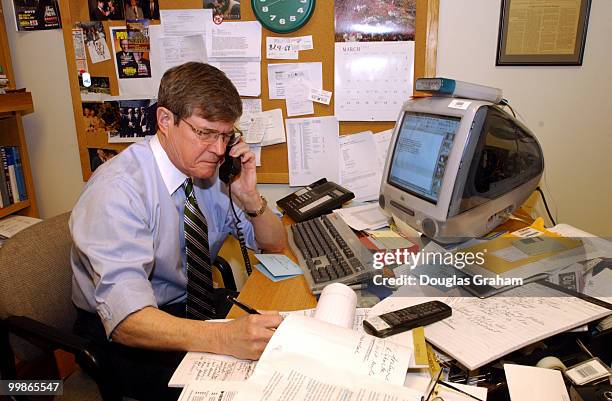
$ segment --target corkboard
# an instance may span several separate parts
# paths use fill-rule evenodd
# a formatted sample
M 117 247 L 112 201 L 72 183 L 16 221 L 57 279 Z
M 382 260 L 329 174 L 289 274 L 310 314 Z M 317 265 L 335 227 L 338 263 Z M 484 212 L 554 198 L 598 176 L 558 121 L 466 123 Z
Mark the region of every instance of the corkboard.
M 301 51 L 299 61 L 273 60 L 271 62 L 323 62 L 323 89 L 333 91 L 334 87 L 334 16 L 333 0 L 318 0 L 316 6 L 314 15 L 305 27 L 288 35 L 276 34 L 263 29 L 261 80 L 262 91 L 261 95 L 263 110 L 281 108 L 286 118 L 285 100 L 269 100 L 267 90 L 267 68 L 268 62 L 265 58 L 265 36 L 298 36 L 313 35 L 314 50 Z M 60 1 L 62 22 L 74 116 L 76 125 L 83 179 L 87 180 L 91 174 L 88 148 L 103 148 L 123 150 L 128 144 L 108 144 L 104 131 L 86 133 L 72 42 L 71 30 L 75 22 L 89 21 L 89 13 L 87 1 L 79 0 Z M 417 16 L 415 42 L 415 54 L 414 77 L 435 76 L 439 0 L 417 0 Z M 262 148 L 262 166 L 258 168 L 258 179 L 260 183 L 289 183 L 286 143 Z M 114 66 L 114 54 L 112 59 L 101 63 L 93 64 L 87 54 L 90 76 L 109 76 L 112 95 L 118 95 L 118 86 Z M 393 128 L 394 122 L 340 122 L 340 134 L 347 134 L 370 130 L 375 132 Z M 202 8 L 203 0 L 159 0 L 161 9 L 181 9 Z M 315 116 L 326 116 L 333 115 L 333 97 L 330 106 L 314 103 Z M 242 21 L 255 20 L 250 4 L 250 0 L 241 0 Z M 124 26 L 123 20 L 104 22 L 107 44 L 112 54 L 112 46 L 108 26 Z

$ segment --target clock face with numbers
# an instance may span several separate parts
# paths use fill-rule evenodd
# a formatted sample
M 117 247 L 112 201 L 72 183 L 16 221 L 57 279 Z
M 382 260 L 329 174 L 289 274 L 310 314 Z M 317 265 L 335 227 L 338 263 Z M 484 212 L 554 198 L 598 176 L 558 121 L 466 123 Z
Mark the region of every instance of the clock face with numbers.
M 277 33 L 289 33 L 297 30 L 306 24 L 314 12 L 315 6 L 315 0 L 251 0 L 252 7 L 255 15 L 265 28 Z

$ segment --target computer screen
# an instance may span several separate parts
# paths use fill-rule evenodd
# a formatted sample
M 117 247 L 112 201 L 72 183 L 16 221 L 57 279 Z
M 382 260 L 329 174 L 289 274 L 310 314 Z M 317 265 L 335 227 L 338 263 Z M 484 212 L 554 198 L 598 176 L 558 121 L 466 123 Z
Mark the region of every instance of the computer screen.
M 461 119 L 457 117 L 442 116 L 422 113 L 406 112 L 399 129 L 390 168 L 388 180 L 390 184 L 437 205 L 439 193 L 456 132 L 460 124 Z

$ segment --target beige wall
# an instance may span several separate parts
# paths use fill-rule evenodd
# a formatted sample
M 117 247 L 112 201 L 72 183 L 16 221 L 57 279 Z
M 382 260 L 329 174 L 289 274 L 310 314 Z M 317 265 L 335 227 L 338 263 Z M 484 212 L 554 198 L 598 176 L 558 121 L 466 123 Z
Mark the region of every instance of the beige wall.
M 25 87 L 32 92 L 35 112 L 24 117 L 24 124 L 37 200 L 41 217 L 51 217 L 71 209 L 79 195 L 83 186 L 69 86 L 63 39 L 61 30 L 34 32 L 16 32 L 11 0 L 2 0 L 16 83 L 17 87 Z
M 544 149 L 546 160 L 546 191 L 559 220 L 601 235 L 612 235 L 610 208 L 606 205 L 612 197 L 612 183 L 609 156 L 612 149 L 612 133 L 606 108 L 612 88 L 609 70 L 612 63 L 612 50 L 608 42 L 612 35 L 612 25 L 607 21 L 612 13 L 612 0 L 593 0 L 583 67 L 494 67 L 500 7 L 500 0 L 441 0 L 438 54 L 438 75 L 500 87 L 505 95 L 524 118 L 525 123 L 536 133 Z M 61 31 L 18 33 L 11 29 L 8 33 L 18 86 L 24 86 L 33 92 L 36 111 L 24 120 L 40 211 L 44 218 L 71 209 L 83 186 L 68 86 L 68 77 Z M 290 191 L 283 185 L 266 185 L 263 190 L 272 202 Z M 11 19 L 11 0 L 2 0 L 6 15 L 7 27 L 12 28 L 15 24 Z

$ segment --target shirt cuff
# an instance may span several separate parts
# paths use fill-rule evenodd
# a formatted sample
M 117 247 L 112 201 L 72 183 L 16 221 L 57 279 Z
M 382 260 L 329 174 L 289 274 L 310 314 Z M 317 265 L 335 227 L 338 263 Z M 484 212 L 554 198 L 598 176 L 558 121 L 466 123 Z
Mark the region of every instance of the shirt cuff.
M 97 312 L 100 317 L 109 340 L 115 327 L 131 314 L 148 306 L 158 307 L 150 282 L 142 279 L 124 279 L 117 283 L 111 284 L 106 295 L 103 300 L 98 300 L 97 307 Z

